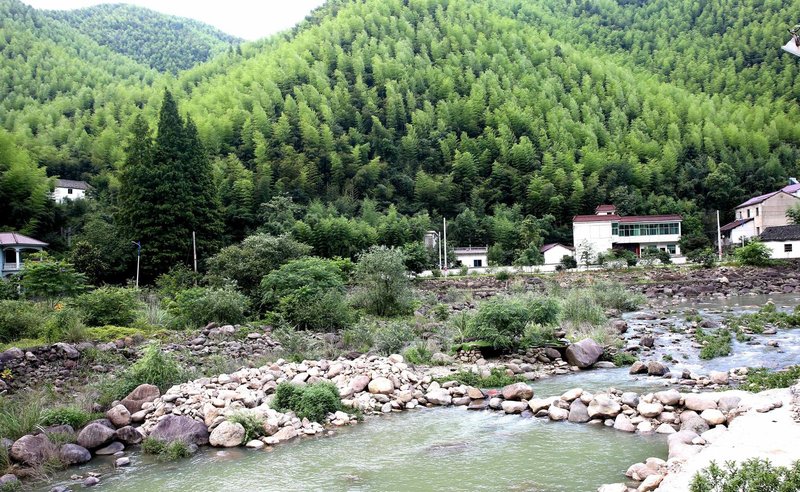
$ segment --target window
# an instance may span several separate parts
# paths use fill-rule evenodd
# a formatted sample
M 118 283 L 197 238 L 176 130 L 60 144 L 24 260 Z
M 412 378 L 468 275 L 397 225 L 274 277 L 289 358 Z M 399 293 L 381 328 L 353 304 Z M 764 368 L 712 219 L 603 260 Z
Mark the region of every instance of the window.
M 73 193 L 73 189 L 72 188 L 68 188 L 67 191 L 68 194 L 72 194 Z
M 473 267 L 482 267 L 482 260 L 480 259 L 477 259 L 473 260 Z
M 793 251 L 793 246 L 791 243 L 787 243 L 785 244 L 784 245 L 784 252 L 788 253 Z
M 667 250 L 671 255 L 675 255 L 677 251 L 676 246 L 675 244 L 671 244 L 667 245 Z
M 742 212 L 740 209 L 738 212 L 738 219 L 742 219 Z
M 756 231 L 757 235 L 760 234 L 760 227 L 756 227 Z
M 759 207 L 756 207 L 755 210 L 755 216 L 759 216 Z
M 619 224 L 617 223 L 612 223 L 612 235 L 619 235 Z
M 751 209 L 747 209 L 747 216 L 749 219 L 751 215 L 750 210 Z
M 679 223 L 658 223 L 656 224 L 620 224 L 618 227 L 618 235 L 627 237 L 634 236 L 667 235 L 672 235 L 679 234 Z M 615 234 L 614 229 L 612 223 L 612 234 Z

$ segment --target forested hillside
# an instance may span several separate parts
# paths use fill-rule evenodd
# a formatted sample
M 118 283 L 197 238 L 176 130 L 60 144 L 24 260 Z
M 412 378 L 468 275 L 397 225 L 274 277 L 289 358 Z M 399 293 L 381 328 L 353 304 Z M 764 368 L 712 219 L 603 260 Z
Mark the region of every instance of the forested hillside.
M 113 209 L 132 118 L 140 113 L 153 129 L 165 86 L 171 89 L 183 113 L 189 113 L 212 160 L 228 241 L 258 230 L 289 231 L 324 254 L 355 254 L 352 245 L 330 246 L 361 238 L 380 243 L 390 221 L 416 215 L 399 245 L 444 216 L 453 219 L 452 239 L 459 244 L 498 244 L 497 261 L 530 261 L 535 242 L 569 239 L 571 215 L 590 212 L 598 203 L 614 202 L 622 213 L 684 213 L 687 232 L 702 232 L 702 221 L 716 208 L 726 215 L 744 197 L 776 188 L 800 172 L 800 124 L 795 96 L 796 60 L 777 52 L 795 8 L 776 2 L 617 2 L 430 0 L 331 0 L 292 32 L 241 46 L 240 52 L 227 52 L 172 77 L 112 55 L 94 64 L 95 72 L 50 76 L 71 67 L 74 51 L 108 52 L 67 25 L 42 16 L 10 0 L 3 0 L 12 17 L 3 23 L 3 89 L 15 96 L 0 107 L 1 122 L 51 175 L 92 180 L 108 211 Z M 25 39 L 44 60 L 22 54 L 16 39 Z M 51 70 L 44 65 L 51 52 L 64 59 Z M 288 196 L 294 205 L 281 209 L 274 204 Z M 742 43 L 722 42 L 725 36 L 741 38 Z
M 217 54 L 236 47 L 241 40 L 200 22 L 185 18 L 162 14 L 145 8 L 124 4 L 105 4 L 82 9 L 45 12 L 49 17 L 66 22 L 98 43 L 159 71 L 175 73 L 205 61 Z

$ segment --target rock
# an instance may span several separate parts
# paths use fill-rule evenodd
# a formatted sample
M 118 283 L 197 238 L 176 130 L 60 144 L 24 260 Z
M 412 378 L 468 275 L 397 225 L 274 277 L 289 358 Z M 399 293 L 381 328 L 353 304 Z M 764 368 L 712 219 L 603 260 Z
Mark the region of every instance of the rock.
M 547 347 L 546 349 L 545 347 L 545 355 L 551 360 L 556 360 L 561 358 L 561 356 L 560 352 L 556 349 L 551 347 Z
M 209 435 L 206 427 L 203 423 L 186 416 L 167 415 L 154 426 L 150 433 L 150 437 L 166 442 L 181 440 L 188 444 L 194 444 L 199 446 L 208 444 L 209 440 Z
M 635 361 L 631 366 L 629 370 L 629 374 L 646 374 L 647 372 L 647 366 L 641 361 Z
M 654 346 L 654 342 L 655 340 L 653 336 L 651 335 L 645 335 L 643 336 L 642 336 L 640 341 L 640 345 L 644 347 L 651 348 Z
M 115 462 L 115 466 L 118 467 L 122 467 L 129 466 L 130 464 L 130 458 L 126 457 L 119 457 Z
M 100 455 L 113 455 L 119 452 L 124 450 L 125 446 L 121 442 L 117 441 L 113 441 L 112 443 L 96 451 L 95 450 L 95 454 Z
M 581 368 L 586 368 L 597 362 L 603 353 L 603 347 L 589 337 L 578 342 L 567 347 L 566 352 L 566 359 L 569 364 Z
M 72 345 L 64 342 L 54 344 L 54 346 L 63 352 L 64 356 L 69 359 L 78 359 L 80 356 L 80 354 L 76 348 Z
M 580 423 L 584 423 L 589 421 L 590 419 L 587 406 L 579 399 L 576 399 L 571 402 L 569 410 L 568 419 L 571 422 Z
M 551 405 L 548 409 L 548 416 L 551 420 L 555 421 L 559 421 L 568 419 L 569 415 L 569 411 L 565 409 L 559 407 L 555 405 Z
M 613 369 L 617 367 L 613 362 L 607 361 L 597 361 L 593 366 L 594 368 L 599 369 Z
M 644 480 L 639 486 L 637 490 L 640 492 L 647 492 L 656 490 L 662 481 L 663 480 L 663 476 L 656 474 L 646 477 Z
M 62 445 L 59 450 L 59 456 L 61 461 L 68 465 L 83 464 L 91 460 L 91 453 L 85 448 L 76 444 L 68 443 Z
M 581 396 L 583 392 L 582 388 L 575 388 L 565 392 L 561 395 L 561 399 L 568 402 L 571 402 Z
M 635 432 L 636 428 L 632 423 L 630 419 L 626 414 L 620 414 L 616 416 L 613 427 L 618 430 L 626 432 Z
M 131 414 L 138 412 L 141 410 L 144 403 L 155 401 L 160 395 L 160 391 L 157 386 L 146 384 L 142 384 L 136 388 L 119 403 L 126 407 Z
M 686 394 L 684 397 L 684 406 L 688 409 L 697 411 L 701 411 L 709 409 L 717 409 L 717 404 L 711 397 L 701 394 Z
M 710 429 L 706 420 L 698 416 L 694 416 L 689 418 L 682 422 L 680 427 L 681 431 L 690 431 L 698 435 Z
M 96 485 L 100 482 L 99 478 L 92 476 L 91 476 L 84 479 L 83 484 L 86 487 L 91 487 Z
M 674 406 L 679 404 L 681 397 L 680 393 L 674 389 L 664 391 L 656 392 L 654 395 L 656 399 L 664 405 Z
M 635 408 L 639 403 L 639 397 L 637 393 L 633 392 L 624 392 L 621 397 L 621 401 L 623 405 L 627 405 L 631 407 L 631 408 Z
M 82 446 L 90 450 L 93 450 L 101 447 L 112 441 L 115 436 L 115 431 L 107 426 L 97 422 L 92 422 L 82 429 L 77 438 L 77 443 Z
M 648 420 L 644 420 L 644 421 L 638 423 L 636 427 L 637 431 L 638 432 L 642 434 L 649 434 L 653 432 L 654 431 L 652 423 Z
M 657 361 L 649 361 L 647 364 L 647 374 L 653 376 L 662 376 L 668 373 L 668 368 L 661 363 Z
M 353 391 L 355 393 L 362 392 L 368 385 L 371 379 L 368 375 L 358 375 L 351 380 L 349 386 Z
M 501 393 L 506 400 L 530 400 L 533 396 L 533 389 L 528 384 L 521 382 L 515 383 L 503 387 Z
M 662 423 L 656 430 L 655 432 L 659 434 L 671 434 L 676 433 L 676 430 L 670 425 L 666 423 Z
M 132 445 L 141 443 L 143 439 L 142 433 L 137 429 L 131 426 L 126 426 L 116 430 L 116 439 L 127 445 Z
M 452 404 L 452 398 L 449 393 L 446 389 L 439 388 L 429 392 L 425 396 L 425 397 L 429 403 L 436 405 L 442 405 L 444 406 Z
M 528 403 L 530 410 L 535 414 L 540 410 L 548 408 L 558 397 L 549 397 L 547 398 L 535 398 L 531 399 Z
M 608 395 L 602 393 L 594 396 L 594 398 L 588 406 L 588 413 L 591 418 L 613 418 L 617 416 L 621 410 L 621 406 Z
M 663 410 L 663 406 L 661 403 L 655 402 L 652 403 L 640 402 L 636 408 L 639 413 L 644 417 L 648 418 L 652 418 L 656 417 L 661 414 Z
M 271 436 L 264 438 L 264 442 L 267 444 L 276 444 L 281 442 L 290 440 L 298 436 L 297 430 L 291 426 L 283 427 L 275 434 Z
M 469 387 L 467 390 L 467 396 L 468 396 L 472 399 L 484 399 L 485 397 L 484 392 L 478 388 L 473 387 Z
M 131 414 L 129 410 L 123 404 L 118 404 L 110 409 L 106 412 L 106 416 L 116 428 L 127 426 L 131 423 Z
M 735 409 L 740 405 L 741 399 L 739 396 L 731 395 L 725 395 L 721 396 L 718 402 L 718 408 L 724 412 L 729 412 Z
M 20 486 L 18 478 L 14 475 L 9 473 L 4 475 L 0 476 L 0 490 L 17 490 Z
M 449 355 L 439 352 L 435 352 L 431 357 L 431 361 L 435 364 L 439 364 L 443 365 L 452 364 L 454 361 L 453 357 Z
M 390 394 L 395 390 L 394 385 L 390 379 L 383 377 L 379 377 L 371 380 L 368 384 L 368 389 L 371 394 Z
M 518 414 L 528 409 L 527 402 L 506 400 L 502 402 L 501 406 L 504 412 L 508 414 Z
M 620 334 L 625 333 L 628 329 L 628 325 L 627 321 L 619 319 L 618 319 L 611 321 L 611 326 L 616 332 Z
M 209 442 L 211 446 L 220 447 L 235 447 L 241 444 L 245 436 L 245 429 L 241 424 L 228 421 L 223 421 L 212 431 L 209 438 Z
M 626 484 L 622 483 L 616 483 L 614 484 L 604 484 L 600 486 L 597 490 L 597 492 L 627 492 L 628 488 Z
M 261 449 L 265 446 L 264 442 L 263 442 L 259 440 L 252 440 L 248 442 L 244 445 L 248 448 L 255 449 Z
M 43 434 L 35 435 L 27 435 L 23 436 L 14 442 L 10 449 L 9 453 L 12 459 L 33 466 L 40 464 L 46 460 L 53 449 L 53 445 L 47 436 Z
M 729 376 L 728 372 L 716 371 L 711 371 L 709 375 L 709 379 L 710 379 L 712 383 L 720 385 L 727 385 L 729 381 Z
M 703 411 L 699 416 L 704 420 L 710 425 L 716 426 L 725 423 L 727 419 L 721 411 L 717 409 L 708 409 Z

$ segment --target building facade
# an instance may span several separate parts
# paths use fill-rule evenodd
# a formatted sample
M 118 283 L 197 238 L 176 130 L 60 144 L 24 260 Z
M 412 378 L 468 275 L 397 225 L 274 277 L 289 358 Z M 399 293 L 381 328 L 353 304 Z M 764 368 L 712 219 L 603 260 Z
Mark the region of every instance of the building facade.
M 3 277 L 18 273 L 23 267 L 24 261 L 24 257 L 29 253 L 41 251 L 48 244 L 15 232 L 0 232 L 0 277 Z
M 760 240 L 770 249 L 772 259 L 791 259 L 800 258 L 800 225 L 788 225 L 767 228 L 760 236 Z
M 454 249 L 456 264 L 470 268 L 479 268 L 488 266 L 488 247 L 463 247 Z
M 66 200 L 74 200 L 86 198 L 86 193 L 90 186 L 84 181 L 57 179 L 52 196 L 53 200 L 57 203 L 62 203 Z
M 545 265 L 559 264 L 564 256 L 574 257 L 574 249 L 571 247 L 563 245 L 559 243 L 552 243 L 541 246 L 540 251 L 543 256 Z
M 620 216 L 612 205 L 600 205 L 594 215 L 581 215 L 573 217 L 573 247 L 579 264 L 587 255 L 592 262 L 596 260 L 598 254 L 614 249 L 628 249 L 640 257 L 644 250 L 651 247 L 666 251 L 673 257 L 681 255 L 680 246 L 682 216 L 676 215 Z

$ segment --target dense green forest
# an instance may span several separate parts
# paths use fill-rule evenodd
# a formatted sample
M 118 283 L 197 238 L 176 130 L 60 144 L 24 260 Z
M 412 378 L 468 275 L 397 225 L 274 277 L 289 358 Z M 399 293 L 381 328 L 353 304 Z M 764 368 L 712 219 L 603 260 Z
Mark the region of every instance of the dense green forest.
M 98 43 L 159 71 L 177 72 L 208 60 L 215 55 L 236 47 L 241 40 L 200 22 L 185 18 L 162 14 L 145 8 L 124 4 L 107 4 L 80 9 L 64 11 L 48 11 L 47 15 L 52 18 L 64 21 Z
M 452 218 L 451 238 L 455 244 L 493 244 L 493 261 L 533 263 L 542 240 L 570 240 L 572 215 L 591 212 L 598 203 L 614 202 L 622 213 L 684 213 L 684 231 L 701 243 L 713 209 L 730 216 L 732 206 L 753 194 L 775 189 L 800 172 L 800 125 L 796 97 L 796 60 L 779 52 L 798 2 L 718 1 L 594 2 L 510 0 L 331 0 L 291 31 L 225 52 L 172 77 L 109 50 L 68 24 L 11 0 L 1 0 L 2 95 L 0 121 L 21 148 L 50 175 L 91 181 L 98 197 L 91 210 L 55 210 L 51 219 L 20 223 L 44 237 L 68 225 L 89 244 L 120 225 L 114 220 L 134 117 L 155 128 L 166 87 L 172 92 L 183 115 L 189 115 L 210 160 L 223 230 L 222 243 L 236 241 L 254 232 L 290 233 L 325 256 L 351 256 L 370 244 L 414 244 L 424 229 Z

